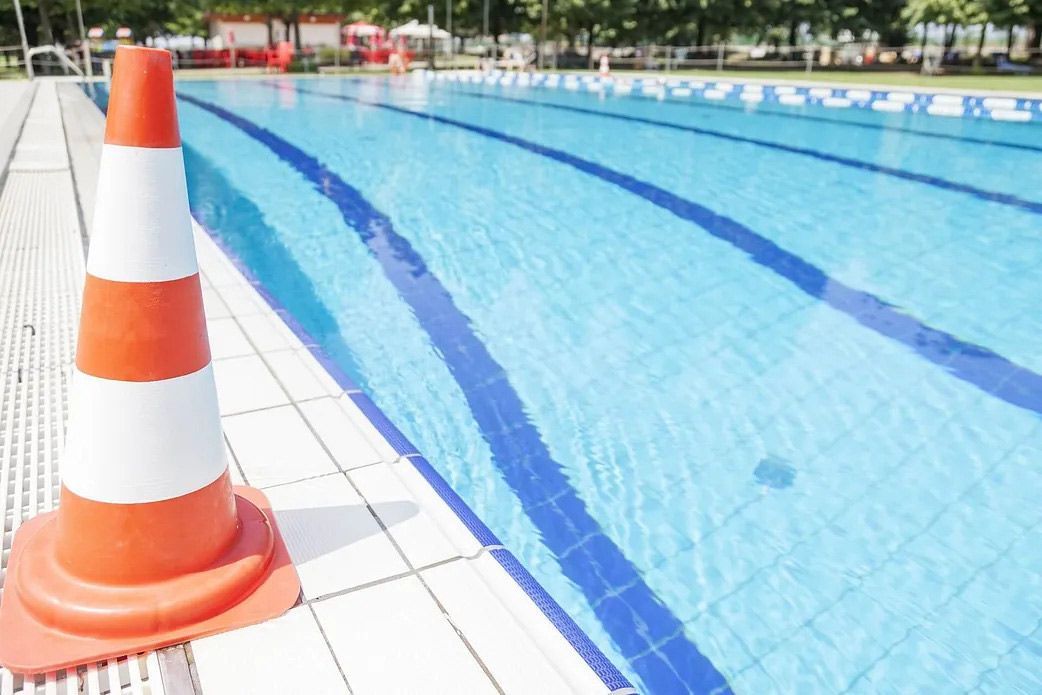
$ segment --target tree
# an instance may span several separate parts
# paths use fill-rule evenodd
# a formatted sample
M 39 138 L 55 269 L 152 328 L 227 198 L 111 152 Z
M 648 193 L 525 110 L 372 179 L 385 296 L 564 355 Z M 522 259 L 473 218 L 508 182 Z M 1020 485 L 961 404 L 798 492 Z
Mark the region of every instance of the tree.
M 829 2 L 829 18 L 827 23 L 830 33 L 834 37 L 841 31 L 848 31 L 856 37 L 870 37 L 874 35 L 884 46 L 902 46 L 908 38 L 908 24 L 902 15 L 906 0 L 851 0 Z
M 1012 48 L 1013 30 L 1015 26 L 1025 24 L 1030 22 L 1032 8 L 1029 0 L 1006 0 L 1002 2 L 995 0 L 988 0 L 986 7 L 989 21 L 996 26 L 1007 28 L 1007 37 L 1006 53 L 1010 52 Z
M 555 13 L 576 31 L 569 35 L 574 38 L 577 34 L 584 34 L 588 48 L 587 63 L 589 68 L 594 68 L 594 54 L 592 49 L 599 39 L 614 42 L 629 29 L 628 22 L 635 17 L 638 8 L 637 0 L 558 0 L 554 5 Z
M 1042 47 L 1042 0 L 1027 0 L 1027 16 L 1029 20 L 1029 31 L 1027 43 L 1028 50 Z

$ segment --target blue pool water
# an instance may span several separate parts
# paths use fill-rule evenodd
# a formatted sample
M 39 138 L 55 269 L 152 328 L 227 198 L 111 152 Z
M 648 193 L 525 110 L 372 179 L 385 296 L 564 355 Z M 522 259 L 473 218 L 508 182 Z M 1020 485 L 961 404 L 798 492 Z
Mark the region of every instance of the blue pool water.
M 276 80 L 178 84 L 192 209 L 386 412 L 642 692 L 1039 692 L 1042 688 L 1042 305 L 1042 129 L 1035 125 L 765 105 L 759 107 L 414 81 Z

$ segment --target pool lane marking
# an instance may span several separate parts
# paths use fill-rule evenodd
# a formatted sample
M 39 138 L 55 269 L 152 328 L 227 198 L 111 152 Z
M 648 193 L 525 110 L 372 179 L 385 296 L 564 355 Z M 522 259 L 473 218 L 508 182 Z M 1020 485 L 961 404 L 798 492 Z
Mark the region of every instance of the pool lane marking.
M 753 115 L 819 122 L 865 129 L 904 133 L 930 138 L 1042 153 L 1042 146 L 976 137 L 972 136 L 941 133 L 892 125 L 845 120 L 812 114 L 787 112 L 764 108 L 769 102 L 751 106 L 705 101 L 692 101 L 673 99 L 667 99 L 661 102 L 667 105 L 698 109 L 735 111 Z M 600 92 L 581 91 L 567 93 L 593 97 L 600 96 Z M 620 95 L 614 95 L 622 102 L 628 96 L 635 100 L 637 95 Z M 462 87 L 464 83 L 445 83 L 449 87 Z M 460 89 L 464 94 L 476 94 Z M 356 80 L 365 78 L 350 78 Z
M 812 149 L 700 127 L 576 106 L 461 90 L 456 90 L 451 93 L 479 99 L 495 100 L 540 108 L 552 109 L 647 125 L 757 146 L 816 159 L 852 168 L 902 179 L 972 196 L 979 199 L 1025 210 L 1032 213 L 1042 215 L 1042 203 L 1021 198 L 1011 194 L 992 191 L 930 175 L 918 173 Z
M 355 189 L 315 158 L 274 133 L 226 109 L 181 92 L 178 97 L 213 114 L 260 142 L 311 182 L 315 189 L 338 207 L 346 224 L 356 231 L 436 347 L 464 395 L 499 468 L 566 575 L 579 588 L 619 650 L 652 691 L 666 693 L 730 691 L 724 677 L 684 634 L 684 627 L 595 520 L 527 416 L 522 401 L 501 366 L 475 334 L 466 315 L 455 304 L 450 294 L 408 241 L 395 230 L 390 219 L 375 208 Z
M 1009 404 L 1042 415 L 1042 376 L 985 347 L 964 341 L 944 331 L 927 325 L 871 293 L 853 288 L 830 276 L 820 268 L 735 220 L 653 184 L 572 154 L 505 133 L 451 118 L 351 96 L 321 92 L 293 85 L 293 90 L 322 97 L 352 102 L 454 127 L 514 146 L 563 164 L 617 186 L 703 229 L 711 235 L 746 253 L 751 261 L 787 280 L 808 295 L 847 315 L 870 330 L 904 345 L 952 375 Z M 257 82 L 266 86 L 286 87 Z

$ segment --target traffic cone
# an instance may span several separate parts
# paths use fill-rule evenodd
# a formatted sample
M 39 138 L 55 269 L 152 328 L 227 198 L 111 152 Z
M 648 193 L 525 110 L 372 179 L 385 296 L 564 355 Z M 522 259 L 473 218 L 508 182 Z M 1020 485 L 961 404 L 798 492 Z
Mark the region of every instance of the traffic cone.
M 121 46 L 116 54 L 84 292 L 59 508 L 23 524 L 14 539 L 0 611 L 0 662 L 16 673 L 37 673 L 166 646 L 275 617 L 296 603 L 300 584 L 264 494 L 252 488 L 231 486 L 223 441 L 190 218 L 168 51 Z

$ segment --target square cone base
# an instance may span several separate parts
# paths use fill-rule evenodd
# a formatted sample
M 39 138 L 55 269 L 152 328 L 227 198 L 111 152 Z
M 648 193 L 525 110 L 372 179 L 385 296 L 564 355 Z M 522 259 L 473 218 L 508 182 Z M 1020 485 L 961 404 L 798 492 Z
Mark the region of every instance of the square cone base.
M 263 493 L 251 487 L 235 486 L 234 493 L 260 510 L 269 521 L 273 532 L 274 550 L 271 562 L 253 591 L 225 610 L 203 620 L 153 634 L 113 637 L 96 637 L 72 634 L 41 623 L 29 612 L 13 586 L 6 586 L 0 605 L 0 663 L 16 674 L 36 674 L 160 648 L 264 621 L 279 616 L 295 604 L 300 592 L 299 579 L 278 529 L 269 502 Z M 22 525 L 15 536 L 9 560 L 8 579 L 12 577 L 21 555 L 34 536 L 44 530 L 57 512 L 52 512 L 34 518 Z M 208 569 L 193 573 L 193 578 L 205 583 Z

